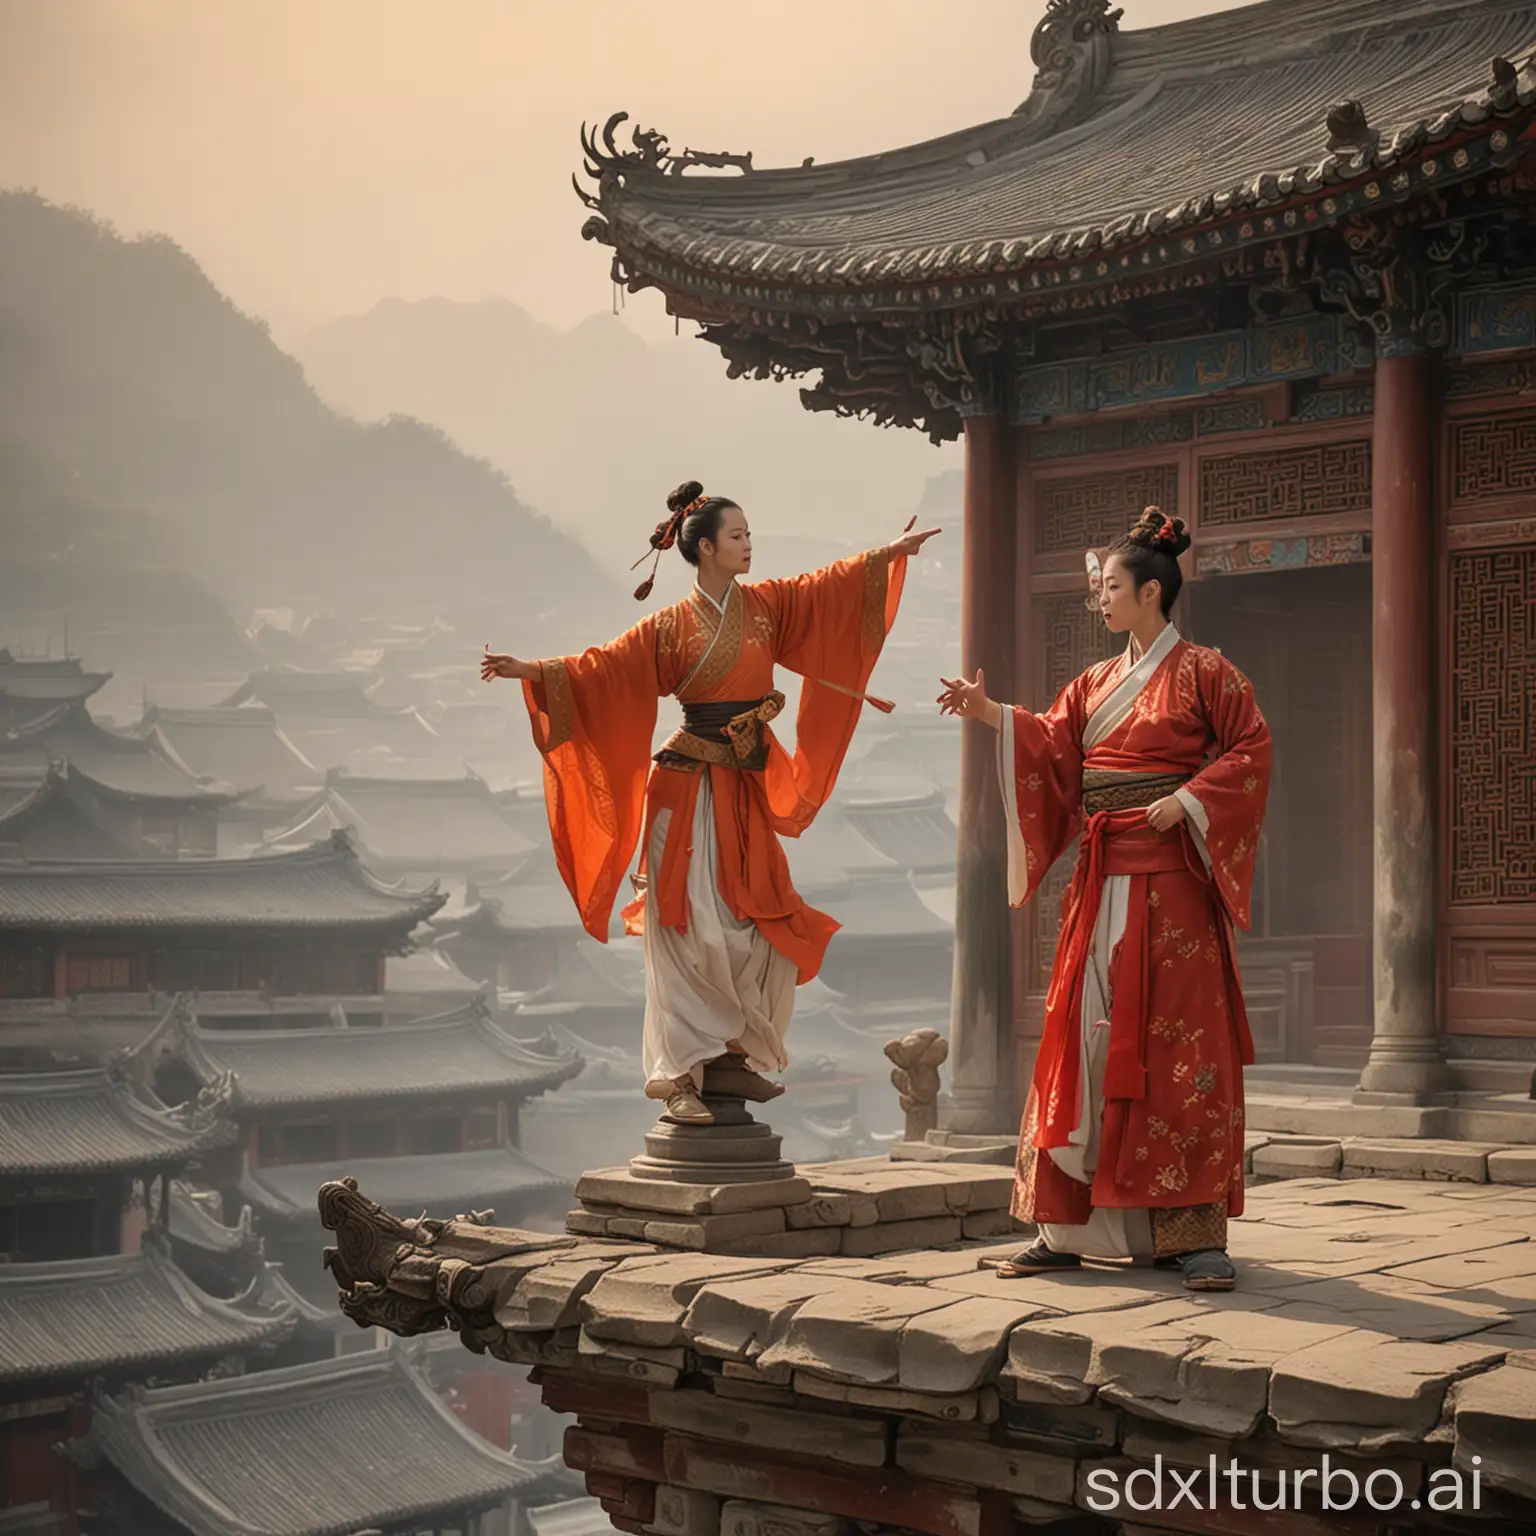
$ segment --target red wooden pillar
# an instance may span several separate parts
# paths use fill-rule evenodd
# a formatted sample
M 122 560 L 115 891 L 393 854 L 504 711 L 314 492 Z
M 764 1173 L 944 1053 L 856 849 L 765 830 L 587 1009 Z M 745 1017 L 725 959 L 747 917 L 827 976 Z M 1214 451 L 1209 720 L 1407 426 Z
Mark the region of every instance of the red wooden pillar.
M 1435 953 L 1436 874 L 1433 811 L 1435 800 L 1435 743 L 1433 733 L 1432 596 L 1434 552 L 1431 479 L 1431 359 L 1421 351 L 1379 357 L 1376 369 L 1373 445 L 1372 547 L 1374 799 L 1373 1042 L 1359 1085 L 1363 1098 L 1425 1101 L 1448 1089 L 1448 1074 L 1437 1028 Z
M 1009 909 L 1007 904 L 1004 826 L 996 773 L 997 735 L 987 725 L 961 721 L 961 764 L 954 955 L 950 1029 L 950 1098 L 943 1120 L 944 1129 L 965 1134 L 1006 1133 L 1017 1128 L 1009 1124 L 1012 1000 Z M 990 696 L 1008 702 L 1014 697 L 1015 431 L 1003 413 L 969 416 L 964 423 L 964 514 L 962 566 L 962 668 L 968 677 L 984 669 Z

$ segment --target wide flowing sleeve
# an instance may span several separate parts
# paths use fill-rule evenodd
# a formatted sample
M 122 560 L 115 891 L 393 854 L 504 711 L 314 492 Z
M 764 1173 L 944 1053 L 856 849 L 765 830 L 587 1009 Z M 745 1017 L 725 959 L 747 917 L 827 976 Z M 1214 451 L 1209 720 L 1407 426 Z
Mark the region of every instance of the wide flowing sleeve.
M 1211 761 L 1178 793 L 1191 813 L 1188 819 L 1192 838 L 1218 889 L 1224 907 L 1234 926 L 1245 931 L 1251 924 L 1251 899 L 1255 865 L 1269 788 L 1272 756 L 1271 737 L 1248 678 L 1215 651 L 1202 651 L 1197 664 L 1196 687 L 1214 738 Z
M 772 614 L 775 662 L 805 678 L 796 719 L 796 747 L 792 762 L 781 750 L 771 752 L 765 784 L 777 831 L 793 836 L 802 832 L 831 794 L 863 706 L 852 694 L 864 693 L 898 609 L 906 572 L 907 556 L 883 548 L 844 559 L 828 567 L 790 579 L 754 584 Z
M 1033 895 L 1049 870 L 1070 844 L 1081 818 L 1082 740 L 1084 719 L 1080 678 L 1067 685 L 1047 711 L 1039 714 L 1018 706 L 1004 706 L 998 745 L 998 785 L 1003 798 L 1007 843 L 1007 881 L 1010 906 L 1021 906 Z
M 613 904 L 636 845 L 643 820 L 645 792 L 660 693 L 655 621 L 648 617 L 612 642 L 576 656 L 543 660 L 541 682 L 523 684 L 535 741 L 543 760 L 546 805 L 557 865 L 588 933 L 606 943 Z

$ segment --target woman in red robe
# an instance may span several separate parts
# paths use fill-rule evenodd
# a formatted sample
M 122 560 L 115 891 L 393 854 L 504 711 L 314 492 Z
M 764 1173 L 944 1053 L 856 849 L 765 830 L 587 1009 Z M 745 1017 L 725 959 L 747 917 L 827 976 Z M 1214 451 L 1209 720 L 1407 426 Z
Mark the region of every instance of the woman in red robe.
M 702 1098 L 707 1068 L 726 1069 L 734 1090 L 763 1101 L 784 1090 L 761 1075 L 788 1065 L 783 1042 L 797 987 L 816 976 L 837 923 L 796 894 L 779 837 L 801 835 L 831 794 L 865 697 L 864 690 L 897 611 L 908 557 L 938 530 L 907 534 L 892 544 L 793 579 L 744 583 L 751 564 L 751 534 L 741 509 L 726 497 L 705 497 L 697 481 L 679 486 L 650 542 L 657 555 L 675 545 L 699 574 L 689 597 L 646 617 L 615 641 L 574 656 L 526 662 L 509 655 L 485 655 L 482 676 L 522 679 L 536 743 L 543 757 L 546 804 L 558 866 L 589 934 L 606 943 L 613 904 L 640 841 L 639 897 L 624 909 L 626 931 L 644 935 L 647 995 L 642 1052 L 648 1096 L 665 1101 L 668 1119 L 707 1125 L 714 1117 Z M 785 701 L 772 686 L 775 663 L 804 677 L 792 757 L 769 728 Z M 671 694 L 683 704 L 683 723 L 651 760 L 659 697 Z
M 1077 1267 L 1082 1257 L 1147 1259 L 1180 1267 L 1191 1290 L 1231 1289 L 1236 1275 L 1226 1251 L 1226 1223 L 1243 1207 L 1243 1067 L 1254 1056 L 1234 954 L 1234 929 L 1248 928 L 1254 864 L 1270 777 L 1271 739 L 1248 680 L 1219 653 L 1183 641 L 1168 618 L 1182 582 L 1178 558 L 1190 545 L 1183 523 L 1151 507 L 1104 560 L 1097 601 L 1109 631 L 1130 635 L 1126 652 L 1076 677 L 1043 715 L 988 700 L 983 679 L 945 681 L 944 711 L 988 722 L 1000 732 L 999 777 L 1007 815 L 1009 902 L 1022 906 L 1075 836 L 1080 839 L 1076 870 L 1066 898 L 1039 1050 L 1021 1132 L 1012 1214 L 1039 1227 L 1037 1239 L 1000 1267 L 1014 1277 Z

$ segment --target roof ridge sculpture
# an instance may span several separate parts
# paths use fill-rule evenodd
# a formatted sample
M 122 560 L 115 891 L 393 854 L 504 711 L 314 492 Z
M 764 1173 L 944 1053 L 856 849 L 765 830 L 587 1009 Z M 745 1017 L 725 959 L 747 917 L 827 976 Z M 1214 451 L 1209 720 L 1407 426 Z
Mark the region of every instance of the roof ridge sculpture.
M 1113 43 L 1124 10 L 1111 7 L 1110 0 L 1048 0 L 1048 7 L 1031 37 L 1030 54 L 1037 71 L 1028 97 L 1013 113 L 1047 134 L 1078 121 L 1089 110 L 1107 78 L 1112 64 Z

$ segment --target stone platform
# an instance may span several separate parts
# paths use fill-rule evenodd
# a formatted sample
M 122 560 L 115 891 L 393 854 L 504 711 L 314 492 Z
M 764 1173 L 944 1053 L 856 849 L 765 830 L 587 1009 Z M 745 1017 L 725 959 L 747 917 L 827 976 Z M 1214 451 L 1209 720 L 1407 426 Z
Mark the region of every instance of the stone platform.
M 1008 1235 L 1017 1229 L 1007 1212 L 1014 1182 L 1011 1168 L 947 1163 L 915 1173 L 882 1157 L 800 1166 L 792 1178 L 769 1182 L 713 1184 L 652 1181 L 620 1168 L 587 1173 L 576 1183 L 575 1194 L 582 1207 L 567 1215 L 567 1230 L 575 1235 L 632 1239 L 692 1251 L 793 1258 L 841 1255 L 858 1257 Z
M 1018 1530 L 1339 1534 L 1536 1529 L 1536 1187 L 1416 1178 L 1302 1178 L 1255 1187 L 1230 1236 L 1240 1289 L 1225 1295 L 1185 1293 L 1177 1274 L 1126 1265 L 1090 1265 L 1074 1274 L 1009 1281 L 979 1267 L 1017 1244 L 974 1241 L 878 1257 L 682 1253 L 653 1243 L 576 1235 L 554 1238 L 455 1221 L 401 1222 L 343 1183 L 321 1190 L 321 1218 L 339 1237 L 331 1263 L 349 1316 L 405 1334 L 453 1326 L 471 1351 L 533 1366 L 548 1406 L 575 1416 L 564 1451 L 621 1530 L 655 1536 L 841 1536 L 874 1523 L 940 1536 L 995 1536 Z M 1102 1514 L 1105 1483 L 1137 1470 L 1226 1468 L 1237 1462 L 1244 1507 Z M 1393 1477 L 1419 1509 L 1322 1511 L 1315 1496 L 1324 1458 L 1383 1492 Z M 906 1163 L 872 1199 L 902 1200 L 948 1200 L 957 1168 Z M 1253 1513 L 1248 1477 L 1272 1500 L 1279 1478 L 1312 1468 L 1312 1488 L 1287 1514 Z M 1452 1496 L 1451 1478 L 1461 1478 L 1462 1515 L 1429 1505 Z M 801 1170 L 815 1200 L 827 1171 Z M 855 1181 L 874 1171 L 837 1164 Z M 972 1168 L 974 1188 L 997 1171 Z

